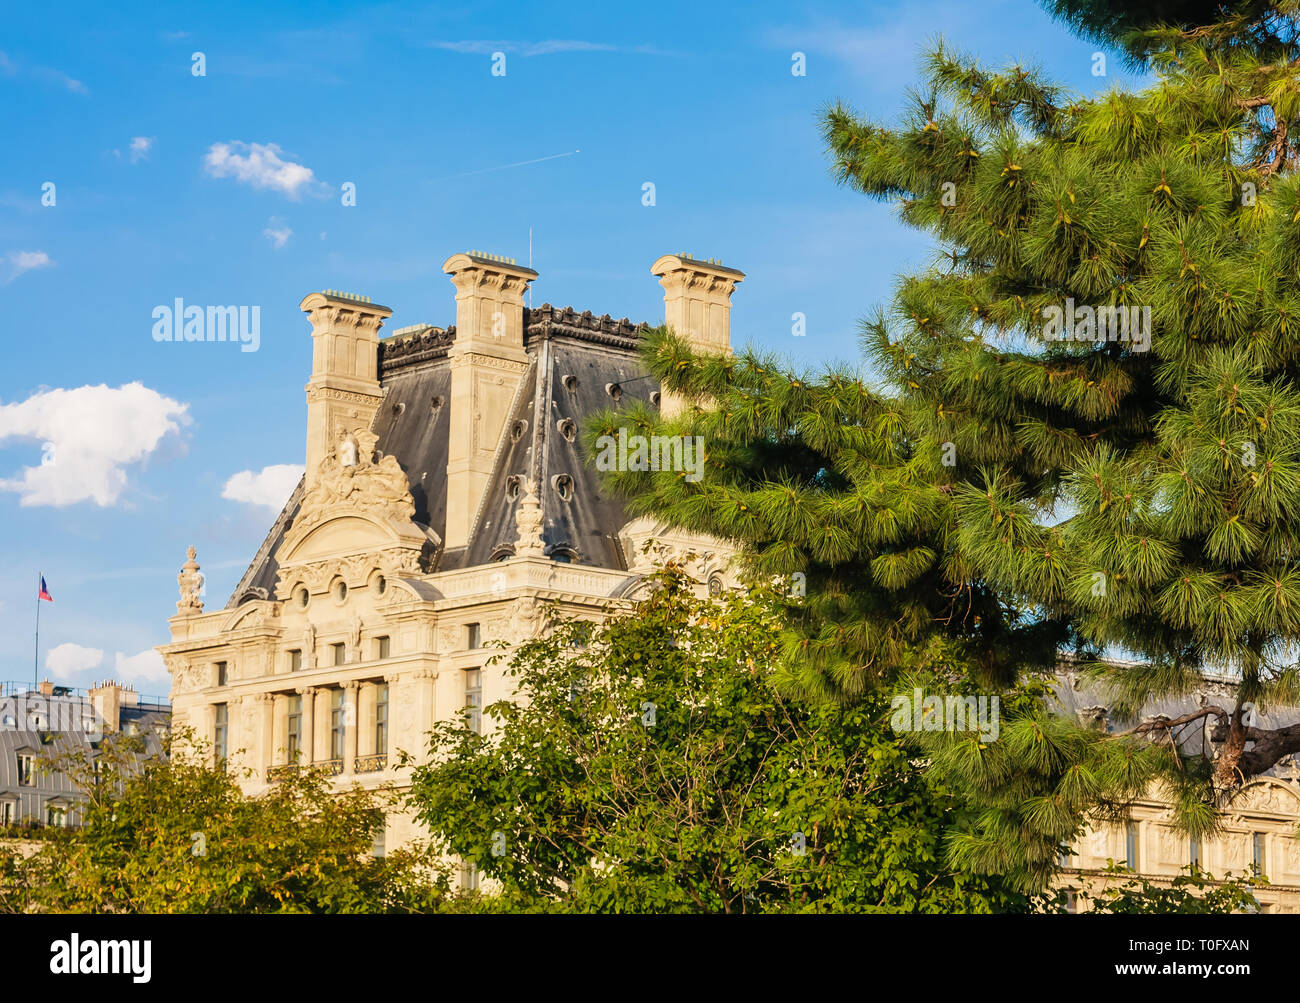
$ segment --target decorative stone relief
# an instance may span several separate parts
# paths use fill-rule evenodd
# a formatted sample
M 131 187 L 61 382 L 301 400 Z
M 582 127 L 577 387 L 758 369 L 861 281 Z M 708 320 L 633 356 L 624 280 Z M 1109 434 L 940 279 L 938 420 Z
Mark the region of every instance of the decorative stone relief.
M 314 486 L 306 494 L 294 523 L 295 531 L 309 528 L 336 512 L 342 506 L 401 522 L 412 522 L 415 511 L 406 476 L 395 458 L 389 455 L 379 455 L 376 449 L 377 434 L 360 428 L 343 439 L 319 465 Z
M 525 596 L 515 601 L 512 605 L 509 616 L 504 628 L 507 640 L 513 642 L 523 642 L 540 636 L 545 625 L 545 617 L 542 605 L 538 600 L 530 596 Z
M 543 515 L 537 492 L 537 485 L 534 480 L 528 479 L 523 482 L 515 517 L 518 534 L 515 549 L 515 556 L 532 557 L 544 557 L 544 545 L 542 537 Z

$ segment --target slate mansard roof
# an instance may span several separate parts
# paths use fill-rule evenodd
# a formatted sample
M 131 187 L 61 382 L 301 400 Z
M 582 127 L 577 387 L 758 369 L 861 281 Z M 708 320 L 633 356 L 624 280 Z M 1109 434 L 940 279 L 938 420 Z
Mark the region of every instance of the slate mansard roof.
M 647 374 L 637 353 L 647 325 L 544 304 L 524 311 L 524 348 L 530 360 L 504 428 L 491 475 L 465 547 L 441 551 L 434 572 L 486 564 L 511 553 L 516 536 L 514 517 L 516 484 L 527 477 L 536 480 L 544 516 L 543 537 L 548 553 L 578 563 L 618 570 L 628 568 L 616 535 L 628 518 L 621 503 L 600 495 L 595 474 L 582 458 L 579 442 L 582 423 L 590 415 L 613 405 L 612 387 L 626 400 L 640 399 L 657 407 L 659 384 Z M 419 520 L 444 539 L 451 383 L 448 353 L 455 341 L 455 327 L 419 326 L 401 329 L 379 343 L 379 380 L 387 394 L 372 426 L 380 452 L 394 456 L 406 474 Z M 300 481 L 226 605 L 230 609 L 249 599 L 273 596 L 278 568 L 273 556 L 297 514 L 304 492 Z

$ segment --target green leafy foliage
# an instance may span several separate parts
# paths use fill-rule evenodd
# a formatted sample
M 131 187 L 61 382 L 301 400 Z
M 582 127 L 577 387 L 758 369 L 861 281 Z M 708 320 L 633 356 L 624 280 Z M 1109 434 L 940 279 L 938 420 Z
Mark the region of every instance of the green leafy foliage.
M 923 81 L 894 125 L 866 121 L 842 103 L 827 107 L 821 120 L 835 175 L 844 185 L 897 205 L 901 220 L 931 236 L 940 250 L 932 267 L 900 277 L 893 303 L 862 325 L 872 380 L 842 367 L 811 376 L 749 351 L 734 357 L 700 357 L 670 331 L 656 331 L 646 347 L 651 371 L 693 406 L 669 421 L 643 408 L 593 418 L 587 438 L 628 431 L 703 436 L 709 460 L 698 483 L 648 470 L 610 473 L 606 484 L 637 512 L 740 543 L 756 574 L 807 574 L 808 601 L 789 605 L 778 659 L 807 694 L 871 700 L 936 639 L 982 685 L 1005 688 L 1071 654 L 1090 664 L 1118 712 L 1136 713 L 1151 698 L 1187 695 L 1209 671 L 1237 681 L 1233 699 L 1120 735 L 1097 735 L 1040 707 L 1010 721 L 997 746 L 972 750 L 969 736 L 938 736 L 928 745 L 937 779 L 968 794 L 979 810 L 949 843 L 953 861 L 1044 885 L 1058 846 L 1094 812 L 1103 819 L 1149 785 L 1171 797 L 1185 830 L 1209 833 L 1226 798 L 1300 747 L 1300 728 L 1260 728 L 1247 709 L 1288 706 L 1299 697 L 1300 579 L 1294 565 L 1300 542 L 1300 181 L 1294 173 L 1300 124 L 1300 67 L 1294 2 L 1161 5 L 1144 12 L 1093 2 L 1048 5 L 1082 31 L 1127 43 L 1155 76 L 1150 86 L 1079 98 L 1029 66 L 990 70 L 939 41 L 926 56 Z
M 376 858 L 370 852 L 391 793 L 353 789 L 336 795 L 322 775 L 306 773 L 285 780 L 260 796 L 243 795 L 234 775 L 192 755 L 138 760 L 139 739 L 116 734 L 107 737 L 93 769 L 92 760 L 78 752 L 58 764 L 87 797 L 82 828 L 50 829 L 34 854 L 0 847 L 0 912 L 183 913 L 339 913 L 431 910 L 439 904 L 447 882 L 415 848 Z M 198 748 L 192 737 L 181 730 L 165 738 L 166 751 Z
M 439 722 L 432 740 L 433 761 L 414 772 L 410 804 L 444 849 L 474 864 L 495 890 L 465 908 L 610 913 L 681 912 L 730 913 L 828 911 L 981 912 L 1027 909 L 1028 901 L 997 880 L 955 872 L 942 861 L 942 833 L 959 807 L 950 792 L 927 781 L 906 746 L 887 730 L 887 701 L 872 696 L 849 706 L 833 702 L 801 703 L 782 696 L 774 664 L 780 637 L 779 609 L 760 591 L 699 600 L 679 568 L 669 568 L 652 581 L 649 596 L 598 626 L 568 620 L 512 654 L 516 698 L 487 708 L 497 727 L 482 736 L 460 722 Z

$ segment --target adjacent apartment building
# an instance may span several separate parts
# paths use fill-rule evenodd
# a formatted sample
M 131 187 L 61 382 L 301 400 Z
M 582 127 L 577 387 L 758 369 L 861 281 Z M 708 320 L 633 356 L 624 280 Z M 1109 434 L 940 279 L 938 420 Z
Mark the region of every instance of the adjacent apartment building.
M 57 767 L 79 753 L 85 763 L 93 763 L 106 732 L 119 732 L 142 736 L 142 756 L 161 755 L 163 733 L 169 724 L 170 708 L 161 698 L 143 698 L 134 688 L 114 682 L 102 682 L 88 690 L 57 686 L 48 680 L 38 684 L 0 683 L 0 828 L 80 825 L 80 806 L 85 800 L 72 776 Z

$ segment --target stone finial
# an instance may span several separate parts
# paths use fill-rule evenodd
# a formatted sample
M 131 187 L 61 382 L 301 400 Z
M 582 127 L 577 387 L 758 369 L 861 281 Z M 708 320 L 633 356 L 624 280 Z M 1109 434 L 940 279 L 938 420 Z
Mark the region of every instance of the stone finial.
M 178 576 L 180 599 L 177 604 L 178 615 L 194 615 L 203 612 L 203 603 L 200 597 L 204 582 L 204 578 L 196 561 L 196 549 L 192 545 L 187 548 L 187 560 Z
M 515 556 L 540 557 L 544 556 L 544 545 L 542 537 L 543 516 L 537 492 L 537 483 L 529 478 L 523 482 L 515 515 L 518 534 L 515 549 Z

